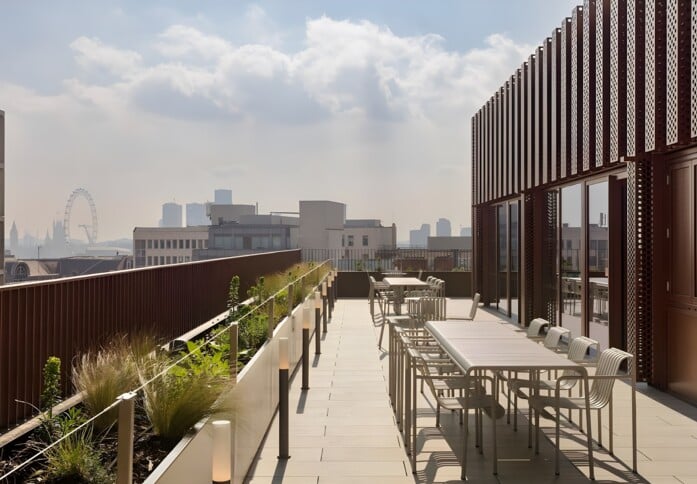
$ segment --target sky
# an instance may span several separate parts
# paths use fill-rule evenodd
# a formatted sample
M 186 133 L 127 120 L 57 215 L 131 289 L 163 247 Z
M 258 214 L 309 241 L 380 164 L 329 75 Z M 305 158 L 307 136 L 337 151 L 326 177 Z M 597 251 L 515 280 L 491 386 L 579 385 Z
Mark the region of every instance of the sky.
M 471 224 L 470 117 L 580 2 L 567 0 L 317 1 L 133 1 L 102 1 L 0 2 L 3 24 L 0 35 L 0 108 L 6 115 L 6 228 L 16 221 L 19 233 L 43 236 L 54 220 L 62 220 L 70 192 L 82 186 L 94 198 L 99 220 L 99 240 L 131 237 L 134 226 L 157 226 L 164 202 L 209 202 L 216 188 L 232 189 L 234 203 L 258 203 L 260 212 L 298 210 L 298 200 L 332 200 L 346 203 L 348 218 L 380 218 L 385 226 L 396 222 L 399 240 L 408 240 L 408 231 L 443 217 L 450 219 L 455 233 Z M 89 223 L 86 201 L 78 198 L 73 209 L 74 224 Z

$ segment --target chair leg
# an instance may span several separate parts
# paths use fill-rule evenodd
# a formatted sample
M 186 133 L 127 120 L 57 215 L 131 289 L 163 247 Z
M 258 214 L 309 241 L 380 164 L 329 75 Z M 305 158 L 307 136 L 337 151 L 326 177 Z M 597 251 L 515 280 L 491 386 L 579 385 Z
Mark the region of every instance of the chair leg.
M 597 412 L 598 436 L 598 443 L 599 447 L 603 448 L 602 441 L 602 409 L 598 407 Z
M 440 427 L 440 405 L 438 402 L 436 405 L 436 427 Z
M 560 445 L 560 416 L 561 410 L 559 407 L 559 402 L 557 402 L 556 415 L 555 413 L 556 418 L 556 422 L 555 435 L 556 435 L 555 442 L 555 474 L 558 475 L 560 474 L 559 463 Z
M 613 413 L 613 404 L 612 393 L 609 400 L 609 451 L 610 455 L 614 455 L 613 442 L 613 422 L 614 418 Z
M 382 345 L 381 347 L 383 336 L 384 330 L 385 328 L 386 320 L 383 318 L 382 322 L 381 327 L 379 338 L 378 347 L 380 349 L 382 349 Z

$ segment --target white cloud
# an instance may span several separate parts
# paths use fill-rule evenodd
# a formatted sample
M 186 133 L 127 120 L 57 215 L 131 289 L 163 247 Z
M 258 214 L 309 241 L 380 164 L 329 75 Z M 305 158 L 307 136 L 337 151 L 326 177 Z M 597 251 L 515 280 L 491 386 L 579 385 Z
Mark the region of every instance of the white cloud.
M 142 60 L 141 55 L 136 52 L 120 49 L 106 45 L 96 38 L 79 37 L 69 45 L 76 53 L 76 60 L 83 68 L 88 69 L 100 68 L 105 69 L 110 73 L 122 76 L 126 76 L 134 72 L 140 68 Z
M 224 38 L 186 25 L 172 25 L 136 51 L 79 36 L 70 46 L 80 67 L 56 95 L 44 95 L 14 84 L 0 83 L 0 98 L 7 113 L 7 146 L 8 174 L 8 220 L 37 220 L 37 227 L 48 227 L 53 214 L 45 206 L 61 207 L 71 190 L 86 185 L 99 202 L 100 222 L 106 236 L 127 235 L 134 225 L 156 224 L 160 203 L 175 198 L 181 202 L 206 200 L 213 188 L 230 186 L 239 202 L 260 202 L 263 210 L 294 210 L 299 198 L 325 198 L 347 202 L 351 217 L 379 217 L 386 223 L 397 222 L 400 233 L 440 215 L 451 218 L 455 224 L 469 222 L 469 118 L 532 49 L 501 35 L 491 35 L 482 46 L 463 53 L 449 50 L 438 35 L 399 36 L 383 25 L 322 17 L 307 21 L 303 47 L 293 53 L 270 41 L 234 45 Z M 46 177 L 41 206 L 33 207 L 22 187 L 35 186 L 36 172 Z M 247 14 L 269 24 L 265 13 L 253 8 Z M 435 203 L 412 203 L 416 191 Z M 365 193 L 380 194 L 380 204 Z

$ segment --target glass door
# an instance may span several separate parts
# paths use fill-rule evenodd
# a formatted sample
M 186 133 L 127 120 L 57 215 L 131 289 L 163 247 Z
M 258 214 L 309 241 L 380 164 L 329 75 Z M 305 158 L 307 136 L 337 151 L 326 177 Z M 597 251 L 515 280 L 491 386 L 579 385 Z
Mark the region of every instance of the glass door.
M 609 217 L 609 200 L 608 181 L 602 181 L 588 186 L 588 212 L 587 227 L 588 247 L 587 251 L 588 277 L 588 297 L 587 308 L 589 337 L 598 341 L 602 350 L 609 347 Z
M 582 312 L 582 262 L 580 258 L 581 251 L 582 221 L 582 199 L 581 184 L 561 188 L 561 223 L 560 246 L 560 294 L 561 326 L 570 329 L 573 337 L 583 335 L 583 326 L 581 318 Z
M 508 205 L 504 204 L 497 207 L 498 233 L 498 243 L 497 282 L 498 308 L 500 312 L 509 315 L 508 293 L 508 222 L 507 211 Z

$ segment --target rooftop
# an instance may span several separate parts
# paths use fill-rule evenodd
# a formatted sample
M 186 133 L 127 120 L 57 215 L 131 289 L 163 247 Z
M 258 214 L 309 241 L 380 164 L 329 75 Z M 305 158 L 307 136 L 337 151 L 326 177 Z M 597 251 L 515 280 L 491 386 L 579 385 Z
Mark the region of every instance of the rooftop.
M 323 336 L 321 354 L 312 361 L 308 391 L 300 391 L 300 371 L 291 382 L 290 405 L 290 460 L 278 460 L 278 421 L 274 420 L 247 479 L 248 484 L 281 483 L 375 483 L 396 484 L 418 482 L 460 482 L 460 459 L 462 447 L 462 432 L 456 416 L 444 412 L 441 429 L 435 428 L 433 399 L 418 395 L 418 437 L 417 474 L 413 475 L 389 401 L 387 390 L 387 354 L 376 345 L 379 328 L 372 324 L 366 299 L 343 299 L 338 301 L 327 334 Z M 637 395 L 638 435 L 638 475 L 631 473 L 631 436 L 628 386 L 617 383 L 614 394 L 615 415 L 614 419 L 615 457 L 599 447 L 594 450 L 597 482 L 633 482 L 684 483 L 697 481 L 697 409 L 671 396 L 640 384 Z M 471 450 L 468 454 L 468 477 L 472 482 L 511 483 L 562 482 L 566 483 L 589 482 L 584 440 L 578 429 L 562 424 L 562 460 L 560 477 L 554 475 L 554 445 L 543 437 L 537 457 L 527 446 L 526 407 L 519 408 L 519 431 L 515 433 L 504 417 L 498 421 L 499 475 L 493 476 L 491 470 L 490 435 L 484 422 L 484 455 Z M 448 314 L 466 314 L 472 301 L 464 299 L 450 299 L 448 303 Z M 476 320 L 480 322 L 502 319 L 500 314 L 479 309 Z M 554 436 L 553 422 L 541 419 L 544 434 Z M 603 428 L 606 439 L 610 428 Z M 603 426 L 607 427 L 608 419 L 604 417 Z

